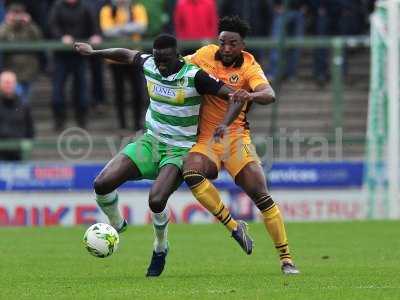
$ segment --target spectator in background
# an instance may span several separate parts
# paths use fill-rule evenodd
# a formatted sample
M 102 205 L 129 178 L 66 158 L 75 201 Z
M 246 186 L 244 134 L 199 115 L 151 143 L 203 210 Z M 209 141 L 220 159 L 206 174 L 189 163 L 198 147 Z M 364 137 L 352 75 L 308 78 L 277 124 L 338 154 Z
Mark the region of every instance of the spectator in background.
M 217 37 L 218 17 L 215 0 L 178 0 L 174 12 L 174 24 L 176 36 L 178 40 L 200 40 L 204 39 L 213 40 Z M 182 51 L 184 55 L 193 53 L 196 49 L 187 49 Z
M 163 32 L 171 34 L 171 35 L 175 35 L 174 24 L 173 16 L 177 0 L 164 0 L 163 6 L 163 10 L 166 17 L 166 19 L 162 30 Z
M 35 0 L 37 1 L 29 0 L 4 0 L 6 4 L 6 7 L 13 4 L 23 4 L 26 10 L 31 16 L 33 20 L 39 27 L 45 36 L 49 36 L 48 33 L 48 15 L 51 7 L 56 0 Z
M 89 68 L 91 76 L 90 93 L 91 103 L 94 109 L 94 113 L 101 113 L 105 112 L 105 101 L 104 78 L 104 67 L 103 60 L 96 57 L 88 57 L 89 64 Z M 98 27 L 98 31 L 100 32 L 100 12 L 103 6 L 107 4 L 108 0 L 85 0 L 85 3 L 89 9 L 93 16 L 96 22 L 96 26 Z M 102 38 L 98 40 L 102 43 Z
M 145 35 L 148 37 L 155 37 L 160 34 L 163 30 L 163 26 L 169 21 L 169 16 L 164 9 L 166 0 L 142 0 L 140 1 L 146 9 L 149 21 L 151 20 L 148 24 L 147 31 L 146 29 Z M 153 49 L 149 49 L 150 52 Z
M 5 9 L 4 0 L 0 0 L 0 25 L 3 21 L 5 16 Z
M 250 37 L 266 37 L 269 35 L 272 17 L 272 13 L 271 4 L 269 0 L 223 0 L 220 4 L 219 9 L 221 18 L 227 16 L 232 16 L 236 15 L 247 22 L 250 26 L 251 30 L 248 35 Z M 249 49 L 250 52 L 256 57 L 257 61 L 262 62 L 264 61 L 265 54 L 265 50 L 261 49 Z
M 33 138 L 34 134 L 34 128 L 30 110 L 28 105 L 23 103 L 16 92 L 17 80 L 15 73 L 9 71 L 0 72 L 0 140 L 12 139 L 15 140 L 27 138 Z M 0 160 L 20 160 L 22 157 L 21 149 L 17 149 L 13 150 L 0 150 Z
M 341 0 L 309 0 L 311 5 L 311 13 L 314 18 L 314 28 L 313 33 L 318 36 L 342 35 L 342 36 L 359 34 L 361 33 L 364 21 L 364 5 L 362 0 L 355 0 L 351 1 Z M 314 50 L 314 74 L 318 84 L 322 86 L 329 80 L 329 56 L 328 49 L 324 48 Z M 346 73 L 347 68 L 346 53 L 344 53 L 343 68 L 343 72 Z
M 307 6 L 307 0 L 291 0 L 286 11 L 284 9 L 283 0 L 273 0 L 273 19 L 271 31 L 271 36 L 275 39 L 279 39 L 279 38 L 285 29 L 287 33 L 287 36 L 292 37 L 301 38 L 304 36 L 305 26 L 305 13 Z M 276 48 L 271 50 L 269 60 L 268 76 L 272 81 L 278 74 L 279 63 L 281 59 L 283 59 L 285 67 L 281 75 L 285 78 L 291 79 L 295 77 L 300 53 L 299 49 L 293 48 L 286 51 L 286 58 L 281 58 L 280 55 L 279 50 Z
M 86 67 L 85 60 L 78 54 L 68 51 L 57 51 L 54 56 L 54 70 L 52 99 L 55 118 L 55 129 L 60 130 L 64 129 L 66 118 L 65 98 L 64 91 L 67 76 L 72 73 L 73 77 L 74 90 L 74 94 L 73 98 L 74 102 L 75 116 L 78 126 L 85 128 L 88 107 L 87 98 Z M 50 13 L 49 26 L 52 37 L 60 40 L 66 45 L 72 45 L 74 41 L 88 39 L 93 44 L 98 44 L 101 40 L 96 22 L 86 5 L 83 4 L 81 0 L 58 0 L 54 5 Z
M 52 5 L 55 0 L 42 0 L 38 1 L 28 0 L 4 0 L 6 4 L 6 7 L 13 4 L 20 4 L 24 5 L 27 12 L 31 16 L 34 23 L 38 25 L 42 33 L 45 38 L 50 38 L 48 23 L 49 12 Z M 38 52 L 37 53 L 39 57 L 41 71 L 49 73 L 48 67 L 48 61 L 49 63 L 48 57 L 49 53 L 45 50 Z
M 227 16 L 232 16 L 236 15 L 247 22 L 251 28 L 251 32 L 249 32 L 249 37 L 265 37 L 269 35 L 270 30 L 269 30 L 272 17 L 270 1 L 268 0 L 223 0 L 219 6 L 220 16 L 221 18 Z
M 0 0 L 0 25 L 3 21 L 5 16 L 5 5 L 4 0 Z M 3 65 L 3 56 L 1 52 L 0 53 L 0 70 L 2 69 Z
M 146 9 L 142 4 L 127 0 L 113 0 L 111 4 L 105 6 L 101 9 L 100 16 L 100 23 L 103 34 L 106 38 L 126 38 L 134 40 L 140 40 L 142 35 L 146 32 L 148 21 Z M 133 111 L 134 121 L 134 130 L 137 131 L 143 129 L 144 115 L 144 110 L 148 97 L 143 73 L 131 66 L 110 63 L 114 84 L 115 102 L 117 110 L 117 115 L 120 129 L 124 130 L 129 127 L 126 120 L 125 97 L 125 81 L 128 81 L 131 89 L 131 106 Z
M 36 41 L 42 39 L 42 34 L 38 26 L 31 20 L 31 16 L 26 12 L 25 7 L 21 4 L 13 4 L 9 6 L 6 15 L 5 22 L 0 27 L 0 41 L 14 42 L 25 41 Z M 16 73 L 19 83 L 19 88 L 22 100 L 26 104 L 28 101 L 32 82 L 33 82 L 39 70 L 39 60 L 36 53 L 26 53 L 16 52 L 7 52 L 3 54 L 3 68 L 11 70 Z

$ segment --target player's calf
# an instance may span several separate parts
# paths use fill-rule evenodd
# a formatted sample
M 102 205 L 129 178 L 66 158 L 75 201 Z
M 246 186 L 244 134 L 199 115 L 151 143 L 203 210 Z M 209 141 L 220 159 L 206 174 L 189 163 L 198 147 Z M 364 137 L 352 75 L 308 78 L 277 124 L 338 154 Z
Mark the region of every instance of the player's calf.
M 152 217 L 154 233 L 155 238 L 153 251 L 151 261 L 146 274 L 147 277 L 155 277 L 160 276 L 164 269 L 169 248 L 167 237 L 168 230 L 169 216 L 169 212 L 167 208 L 165 208 L 165 204 L 163 205 L 164 209 L 160 212 L 154 212 L 154 206 L 151 206 L 152 212 Z
M 204 175 L 199 172 L 195 170 L 188 170 L 183 173 L 183 177 L 186 183 L 187 183 L 196 199 L 210 212 L 231 232 L 237 228 L 237 223 L 232 217 L 229 211 L 225 206 L 222 201 L 218 191 L 215 187 Z
M 101 195 L 96 193 L 96 201 L 98 205 L 108 218 L 111 225 L 119 232 L 125 231 L 127 227 L 127 222 L 122 216 L 118 206 L 118 194 L 116 190 L 112 192 L 107 194 Z
M 263 216 L 263 220 L 266 228 L 272 238 L 279 256 L 281 262 L 282 270 L 283 274 L 298 274 L 299 272 L 295 266 L 292 261 L 292 257 L 289 250 L 289 246 L 285 228 L 282 215 L 278 207 L 273 200 L 270 194 L 266 193 L 259 193 L 253 197 L 253 201 L 260 211 Z
M 248 233 L 246 224 L 242 221 L 237 222 L 232 218 L 231 214 L 222 201 L 218 192 L 214 185 L 199 172 L 194 170 L 189 170 L 184 172 L 183 176 L 185 181 L 191 189 L 193 194 L 200 203 L 210 212 L 232 233 L 232 237 L 236 240 L 244 251 L 248 254 L 252 254 L 253 242 Z

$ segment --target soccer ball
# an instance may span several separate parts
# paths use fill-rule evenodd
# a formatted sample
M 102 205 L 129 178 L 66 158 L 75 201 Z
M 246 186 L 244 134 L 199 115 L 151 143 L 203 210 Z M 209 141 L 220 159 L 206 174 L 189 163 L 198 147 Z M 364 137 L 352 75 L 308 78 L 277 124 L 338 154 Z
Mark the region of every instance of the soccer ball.
M 119 241 L 119 236 L 117 232 L 111 225 L 103 223 L 96 223 L 88 228 L 84 235 L 83 240 L 86 248 L 90 254 L 96 257 L 102 258 L 107 257 L 117 250 Z

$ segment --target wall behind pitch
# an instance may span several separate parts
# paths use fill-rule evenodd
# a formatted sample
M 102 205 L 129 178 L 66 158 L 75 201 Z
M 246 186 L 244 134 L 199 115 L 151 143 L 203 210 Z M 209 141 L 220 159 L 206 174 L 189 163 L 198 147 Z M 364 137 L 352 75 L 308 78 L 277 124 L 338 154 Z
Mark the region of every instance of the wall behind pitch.
M 0 194 L 0 226 L 32 226 L 71 225 L 90 224 L 106 220 L 105 216 L 101 213 L 94 200 L 94 195 L 89 192 L 34 192 L 4 192 Z M 287 221 L 328 220 L 341 220 L 360 219 L 365 217 L 365 205 L 362 203 L 360 189 L 348 189 L 346 190 L 309 190 L 277 191 L 273 193 L 273 197 L 279 204 Z M 214 218 L 195 200 L 189 191 L 179 190 L 173 194 L 169 202 L 172 222 L 187 223 L 215 222 Z M 120 191 L 120 208 L 130 224 L 145 224 L 150 222 L 147 199 L 148 195 L 146 190 L 132 191 Z M 245 194 L 236 190 L 222 190 L 221 194 L 225 202 L 229 205 L 234 217 L 249 221 L 259 220 L 259 215 L 256 208 Z

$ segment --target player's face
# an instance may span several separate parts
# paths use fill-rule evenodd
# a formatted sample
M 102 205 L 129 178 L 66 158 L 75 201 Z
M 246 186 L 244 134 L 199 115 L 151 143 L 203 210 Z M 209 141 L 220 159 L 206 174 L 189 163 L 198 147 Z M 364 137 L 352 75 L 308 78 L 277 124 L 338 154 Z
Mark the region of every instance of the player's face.
M 232 65 L 241 53 L 244 48 L 244 44 L 243 40 L 239 34 L 235 32 L 226 31 L 222 31 L 219 36 L 219 50 L 223 64 L 226 65 Z
M 153 54 L 155 61 L 156 66 L 161 74 L 166 77 L 167 76 L 172 75 L 175 70 L 177 64 L 179 60 L 178 59 L 178 54 L 176 49 L 174 48 L 168 48 L 164 49 L 153 49 Z

